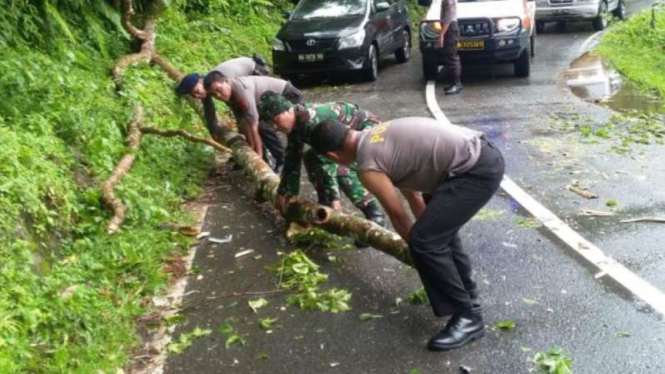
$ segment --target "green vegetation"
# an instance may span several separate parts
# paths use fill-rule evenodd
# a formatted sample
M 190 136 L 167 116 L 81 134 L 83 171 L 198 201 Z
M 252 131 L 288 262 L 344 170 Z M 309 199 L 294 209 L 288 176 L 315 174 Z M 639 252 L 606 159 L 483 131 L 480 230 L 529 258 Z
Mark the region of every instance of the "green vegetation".
M 654 144 L 663 144 L 665 141 L 665 122 L 662 114 L 652 113 L 642 113 L 635 111 L 627 111 L 629 112 L 616 114 L 606 123 L 594 128 L 589 125 L 578 127 L 584 141 L 589 142 L 595 142 L 602 140 L 610 142 L 612 152 L 620 154 L 625 154 L 630 152 L 633 145 L 638 144 L 647 145 Z
M 515 322 L 511 320 L 506 320 L 504 321 L 498 321 L 494 323 L 494 328 L 498 330 L 502 330 L 506 331 L 513 330 L 516 326 Z
M 421 288 L 414 292 L 408 295 L 408 299 L 410 304 L 413 305 L 419 305 L 426 304 L 428 301 L 428 297 L 424 287 L 421 287 Z
M 665 97 L 665 54 L 662 49 L 665 42 L 665 7 L 658 7 L 656 13 L 655 29 L 651 27 L 651 9 L 647 9 L 630 18 L 625 22 L 617 23 L 606 33 L 596 51 L 606 59 L 623 74 L 645 89 L 658 92 L 661 97 Z
M 286 289 L 293 289 L 298 292 L 290 296 L 286 300 L 289 305 L 295 305 L 302 309 L 309 310 L 316 310 L 325 311 L 333 313 L 344 312 L 350 310 L 348 303 L 352 294 L 345 290 L 333 288 L 322 292 L 318 289 L 320 284 L 327 281 L 328 275 L 319 272 L 319 266 L 306 256 L 304 252 L 299 249 L 284 256 L 278 265 L 274 267 L 273 271 L 279 278 L 280 282 L 280 286 Z
M 537 352 L 533 360 L 539 373 L 548 374 L 572 374 L 572 360 L 566 356 L 561 348 L 551 348 L 544 352 Z
M 158 228 L 165 221 L 187 224 L 189 219 L 181 209 L 181 201 L 198 196 L 200 184 L 214 163 L 211 150 L 176 140 L 145 137 L 135 166 L 116 190 L 129 209 L 127 220 L 119 233 L 111 237 L 104 232 L 109 213 L 101 206 L 99 186 L 125 151 L 126 128 L 135 102 L 144 103 L 146 125 L 167 128 L 181 128 L 203 135 L 198 117 L 180 100 L 173 98 L 173 83 L 157 68 L 145 66 L 127 68 L 122 92 L 116 93 L 108 72 L 117 58 L 132 51 L 132 43 L 121 27 L 116 1 L 19 0 L 7 3 L 0 12 L 0 56 L 2 100 L 0 104 L 0 217 L 0 312 L 0 368 L 5 372 L 68 373 L 113 372 L 125 366 L 139 339 L 134 330 L 134 317 L 148 312 L 150 297 L 164 288 L 168 275 L 163 270 L 165 262 L 186 252 L 189 242 L 183 236 Z M 233 0 L 189 1 L 177 0 L 162 12 L 157 25 L 157 49 L 180 69 L 203 71 L 225 59 L 257 51 L 266 54 L 281 19 L 278 11 L 288 2 Z M 151 9 L 152 1 L 134 1 L 137 14 Z
M 177 340 L 172 342 L 168 344 L 167 349 L 168 352 L 178 354 L 182 353 L 185 350 L 190 347 L 194 340 L 211 334 L 212 330 L 208 329 L 202 329 L 197 326 L 192 332 L 188 333 L 182 333 Z

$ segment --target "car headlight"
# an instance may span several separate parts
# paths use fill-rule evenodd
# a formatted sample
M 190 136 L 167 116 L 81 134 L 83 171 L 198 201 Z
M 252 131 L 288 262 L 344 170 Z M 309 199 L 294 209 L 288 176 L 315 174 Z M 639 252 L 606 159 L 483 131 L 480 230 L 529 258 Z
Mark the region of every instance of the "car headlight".
M 284 51 L 286 50 L 284 42 L 283 42 L 280 40 L 275 38 L 273 42 L 273 50 L 278 51 Z
M 365 30 L 363 29 L 349 36 L 341 38 L 339 41 L 339 49 L 353 48 L 362 46 L 366 35 Z
M 519 30 L 521 23 L 520 18 L 515 17 L 511 18 L 503 18 L 494 20 L 495 28 L 495 33 L 501 35 L 512 34 Z

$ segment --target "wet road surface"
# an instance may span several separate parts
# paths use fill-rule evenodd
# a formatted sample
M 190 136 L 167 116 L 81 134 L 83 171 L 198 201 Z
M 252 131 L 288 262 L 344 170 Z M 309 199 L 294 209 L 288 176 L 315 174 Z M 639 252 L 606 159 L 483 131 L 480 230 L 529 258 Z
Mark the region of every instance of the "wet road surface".
M 446 353 L 427 353 L 424 343 L 446 323 L 434 318 L 428 306 L 395 305 L 396 297 L 405 300 L 420 284 L 416 272 L 373 249 L 334 251 L 341 262 L 327 261 L 330 250 L 311 249 L 307 252 L 331 277 L 324 287 L 344 288 L 353 293 L 350 313 L 305 312 L 285 304 L 286 294 L 265 294 L 269 304 L 255 314 L 246 304 L 260 295 L 228 296 L 234 293 L 274 290 L 278 280 L 265 269 L 278 260 L 277 251 L 290 249 L 280 235 L 283 231 L 269 207 L 256 205 L 245 177 L 226 168 L 227 185 L 219 187 L 218 202 L 209 209 L 204 228 L 214 238 L 234 234 L 230 244 L 201 244 L 194 263 L 201 274 L 190 281 L 184 303 L 187 322 L 178 327 L 175 336 L 199 326 L 213 329 L 212 335 L 196 340 L 186 352 L 169 358 L 166 373 L 411 373 L 458 373 L 460 364 L 472 368 L 474 373 L 529 373 L 534 353 L 558 345 L 572 358 L 574 373 L 665 373 L 665 326 L 663 319 L 612 282 L 594 278 L 597 272 L 544 229 L 525 227 L 526 216 L 510 198 L 499 193 L 490 203 L 484 216 L 469 223 L 461 232 L 465 247 L 473 259 L 488 328 L 496 321 L 513 320 L 518 327 L 508 333 L 489 330 L 486 337 L 464 348 Z M 606 109 L 579 100 L 566 88 L 561 74 L 579 53 L 578 47 L 594 31 L 584 24 L 558 29 L 552 24 L 538 39 L 538 51 L 530 79 L 514 79 L 511 66 L 466 68 L 464 77 L 465 91 L 456 97 L 444 97 L 440 82 L 437 91 L 439 104 L 452 122 L 484 131 L 499 145 L 507 158 L 508 172 L 527 191 L 610 255 L 662 290 L 665 286 L 665 259 L 661 252 L 665 231 L 659 224 L 618 224 L 625 217 L 665 214 L 664 194 L 657 181 L 663 181 L 662 145 L 637 146 L 629 155 L 613 154 L 605 142 L 581 143 L 578 132 L 561 130 L 560 121 L 587 119 L 600 123 L 612 115 Z M 425 103 L 420 56 L 416 52 L 410 64 L 398 65 L 391 59 L 385 59 L 378 82 L 371 84 L 339 83 L 335 86 L 308 89 L 305 96 L 312 101 L 343 100 L 359 104 L 386 119 L 412 115 L 429 116 Z M 246 346 L 224 347 L 226 336 L 218 331 L 218 326 L 229 321 L 246 340 Z M 604 203 L 611 198 L 619 203 L 616 217 L 577 217 L 579 209 L 609 210 Z M 599 200 L 586 200 L 564 189 L 574 178 L 601 196 Z M 269 335 L 258 327 L 258 318 L 278 317 L 277 327 Z M 380 314 L 384 317 L 361 323 L 360 313 Z M 235 253 L 254 248 L 255 253 L 236 260 Z

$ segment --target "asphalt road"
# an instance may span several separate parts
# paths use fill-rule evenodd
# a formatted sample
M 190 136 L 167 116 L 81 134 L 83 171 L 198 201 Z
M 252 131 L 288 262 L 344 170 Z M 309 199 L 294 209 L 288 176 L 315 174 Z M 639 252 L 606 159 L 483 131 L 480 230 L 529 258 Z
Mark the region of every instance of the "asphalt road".
M 201 273 L 190 281 L 184 303 L 187 321 L 177 328 L 175 336 L 199 326 L 213 329 L 212 335 L 196 340 L 184 354 L 170 356 L 165 373 L 460 373 L 460 364 L 471 368 L 473 373 L 529 373 L 533 367 L 530 361 L 536 352 L 559 346 L 572 358 L 574 373 L 665 373 L 665 325 L 662 318 L 611 281 L 593 278 L 597 272 L 544 229 L 524 227 L 529 221 L 520 207 L 507 196 L 497 194 L 488 207 L 490 214 L 473 221 L 462 230 L 463 241 L 474 262 L 488 327 L 497 321 L 513 320 L 517 328 L 507 332 L 489 330 L 485 338 L 459 350 L 447 353 L 426 352 L 425 341 L 446 323 L 434 318 L 428 306 L 395 305 L 396 298 L 407 299 L 407 295 L 421 286 L 416 273 L 388 256 L 371 249 L 334 252 L 343 261 L 329 262 L 330 250 L 310 249 L 308 253 L 330 277 L 325 287 L 345 288 L 353 293 L 350 313 L 305 312 L 285 305 L 286 294 L 265 294 L 269 304 L 255 314 L 246 304 L 260 295 L 235 296 L 231 294 L 273 290 L 278 280 L 265 269 L 278 260 L 277 251 L 290 249 L 279 233 L 284 229 L 268 207 L 255 204 L 245 177 L 226 168 L 203 227 L 215 238 L 233 234 L 231 244 L 203 243 L 198 250 L 194 265 Z M 665 260 L 659 248 L 665 233 L 659 224 L 620 224 L 620 218 L 664 213 L 663 193 L 657 182 L 665 179 L 662 145 L 637 146 L 629 155 L 612 154 L 608 143 L 584 144 L 576 131 L 561 130 L 560 118 L 601 122 L 612 116 L 607 109 L 580 101 L 567 90 L 560 77 L 592 30 L 582 23 L 559 29 L 553 25 L 538 37 L 537 54 L 530 79 L 515 79 L 509 66 L 465 68 L 463 95 L 446 98 L 438 87 L 438 103 L 452 122 L 481 130 L 497 142 L 506 156 L 509 174 L 530 193 L 610 255 L 659 288 L 665 289 Z M 305 91 L 310 101 L 342 100 L 357 103 L 386 119 L 412 115 L 429 116 L 425 103 L 420 56 L 416 52 L 410 64 L 398 65 L 391 59 L 384 60 L 379 81 L 372 84 L 341 83 Z M 577 217 L 580 208 L 608 210 L 605 200 L 618 200 L 617 217 L 605 218 Z M 218 331 L 218 326 L 229 321 L 247 343 L 224 348 L 226 336 Z M 575 179 L 601 196 L 595 201 L 585 200 L 563 189 Z M 268 335 L 258 327 L 258 318 L 278 317 L 277 327 Z M 380 314 L 384 317 L 361 323 L 360 313 Z M 236 260 L 234 254 L 251 248 L 256 252 Z M 629 10 L 644 3 L 629 3 Z

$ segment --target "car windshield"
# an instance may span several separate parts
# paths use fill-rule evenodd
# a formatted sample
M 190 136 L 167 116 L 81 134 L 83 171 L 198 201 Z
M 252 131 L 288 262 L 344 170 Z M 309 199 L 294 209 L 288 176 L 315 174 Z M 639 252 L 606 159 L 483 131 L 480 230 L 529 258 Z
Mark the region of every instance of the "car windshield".
M 326 18 L 335 18 L 347 16 L 352 16 L 363 15 L 367 8 L 367 0 L 301 0 L 299 4 L 296 8 L 291 19 L 298 20 L 323 19 Z

